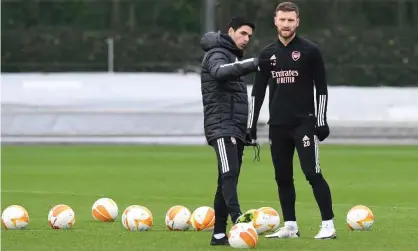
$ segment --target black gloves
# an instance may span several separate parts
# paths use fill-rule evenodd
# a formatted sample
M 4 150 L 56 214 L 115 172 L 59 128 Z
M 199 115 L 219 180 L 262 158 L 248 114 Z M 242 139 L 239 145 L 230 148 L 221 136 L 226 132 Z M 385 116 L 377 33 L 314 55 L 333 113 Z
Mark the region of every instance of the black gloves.
M 322 141 L 326 139 L 330 134 L 330 130 L 328 125 L 326 121 L 325 122 L 323 126 L 318 126 L 317 119 L 317 117 L 312 114 L 309 115 L 311 121 L 313 124 L 315 128 L 315 132 L 317 137 L 319 141 Z
M 246 134 L 246 146 L 254 146 L 256 145 L 256 131 L 254 130 L 255 132 L 252 132 L 253 130 L 249 128 L 248 127 Z
M 259 157 L 260 150 L 260 146 L 256 141 L 257 137 L 256 133 L 256 129 L 252 129 L 248 128 L 246 134 L 246 146 L 253 146 L 254 148 L 255 155 L 254 160 L 260 161 L 260 155 Z
M 325 125 L 323 126 L 317 126 L 316 129 L 316 133 L 319 140 L 319 141 L 323 141 L 324 140 L 329 136 L 330 132 L 329 126 L 325 123 Z

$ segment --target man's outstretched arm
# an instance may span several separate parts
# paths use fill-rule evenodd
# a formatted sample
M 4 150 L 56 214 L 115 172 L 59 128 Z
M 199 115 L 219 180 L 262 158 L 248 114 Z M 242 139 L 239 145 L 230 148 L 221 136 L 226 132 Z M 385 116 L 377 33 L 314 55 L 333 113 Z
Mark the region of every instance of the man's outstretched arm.
M 227 55 L 223 53 L 218 51 L 208 53 L 206 61 L 207 63 L 207 68 L 209 71 L 211 76 L 216 80 L 226 80 L 244 76 L 248 74 L 256 71 L 258 66 L 258 58 L 251 58 L 241 61 L 237 61 L 233 63 L 229 63 Z

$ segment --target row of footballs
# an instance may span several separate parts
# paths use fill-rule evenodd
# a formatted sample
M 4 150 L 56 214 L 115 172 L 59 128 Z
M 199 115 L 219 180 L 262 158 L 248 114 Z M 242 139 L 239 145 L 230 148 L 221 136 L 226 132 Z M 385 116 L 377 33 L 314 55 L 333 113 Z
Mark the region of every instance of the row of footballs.
M 186 230 L 191 226 L 198 231 L 213 229 L 215 218 L 213 209 L 205 206 L 197 208 L 192 215 L 186 207 L 178 205 L 170 208 L 166 214 L 165 221 L 167 227 L 171 230 Z M 125 228 L 132 231 L 145 231 L 151 228 L 153 224 L 153 217 L 151 211 L 144 206 L 133 205 L 125 209 L 122 215 L 122 223 Z M 253 225 L 258 234 L 278 229 L 280 222 L 280 217 L 276 210 L 270 207 L 262 207 L 262 208 L 248 210 L 253 212 Z M 69 206 L 61 204 L 52 208 L 48 215 L 48 223 L 53 229 L 71 228 L 75 221 L 75 213 Z M 352 230 L 366 229 L 370 228 L 374 221 L 374 216 L 370 209 L 365 206 L 360 205 L 352 208 L 347 215 L 347 224 Z M 19 229 L 24 228 L 28 225 L 29 218 L 28 214 L 24 208 L 20 206 L 14 205 L 7 208 L 2 214 L 2 223 L 6 229 Z M 96 220 L 105 222 L 114 221 L 118 214 L 118 206 L 111 198 L 101 198 L 94 203 L 92 207 L 92 215 Z
M 267 232 L 277 230 L 280 224 L 280 217 L 276 210 L 270 207 L 263 207 L 258 209 L 251 209 L 246 212 L 252 211 L 253 215 L 253 219 L 251 223 L 243 223 L 235 224 L 228 233 L 228 240 L 231 247 L 238 248 L 250 248 L 255 246 L 258 242 L 258 236 Z M 212 230 L 215 222 L 215 212 L 211 207 L 203 206 L 198 208 L 191 214 L 188 208 L 178 205 L 170 208 L 166 214 L 165 219 L 165 223 L 168 229 L 175 231 L 183 231 L 188 230 L 191 226 L 198 231 Z M 146 231 L 152 228 L 153 224 L 153 216 L 150 210 L 143 206 L 133 205 L 126 208 L 122 214 L 122 225 L 127 229 L 131 231 Z M 371 228 L 374 222 L 374 216 L 371 210 L 367 206 L 359 205 L 350 209 L 347 215 L 347 221 L 348 227 L 352 230 L 366 230 Z M 52 208 L 48 215 L 48 224 L 54 229 L 67 229 L 72 227 L 75 222 L 75 214 L 72 208 L 66 205 L 61 204 Z M 17 205 L 13 205 L 6 208 L 2 214 L 2 223 L 5 229 L 25 229 L 29 222 L 29 216 L 25 208 Z M 92 215 L 96 220 L 104 222 L 110 222 L 115 220 L 118 214 L 118 206 L 112 199 L 106 198 L 101 198 L 94 203 L 92 209 Z
M 210 207 L 203 206 L 198 208 L 191 214 L 186 207 L 178 205 L 170 208 L 166 214 L 165 222 L 169 230 L 186 230 L 191 226 L 198 231 L 213 229 L 215 219 L 214 210 Z M 123 210 L 121 224 L 127 229 L 131 231 L 146 231 L 152 228 L 154 220 L 151 212 L 147 207 L 136 205 L 132 205 Z M 70 229 L 75 223 L 75 212 L 69 205 L 60 204 L 55 206 L 49 211 L 48 218 L 48 225 L 54 229 Z M 25 208 L 19 205 L 11 205 L 4 210 L 2 214 L 2 224 L 6 230 L 22 229 L 26 228 L 29 223 L 29 215 Z M 119 212 L 118 207 L 114 200 L 107 198 L 100 198 L 92 205 L 92 216 L 97 220 L 103 222 L 113 222 L 117 217 Z
M 192 214 L 186 207 L 178 205 L 170 208 L 166 214 L 165 221 L 167 227 L 171 230 L 187 230 L 192 226 L 196 231 L 212 230 L 215 222 L 214 210 L 210 207 L 203 206 L 198 208 Z M 153 217 L 151 211 L 147 208 L 143 206 L 133 205 L 125 209 L 122 215 L 122 223 L 125 228 L 132 231 L 145 231 L 151 228 L 153 224 Z M 280 222 L 280 217 L 276 210 L 270 207 L 264 207 L 257 209 L 252 209 L 247 211 L 253 211 L 253 225 L 258 234 L 276 230 L 279 226 Z M 371 228 L 374 222 L 374 216 L 371 210 L 367 206 L 359 205 L 350 209 L 347 215 L 347 221 L 348 227 L 352 230 L 363 230 Z M 52 208 L 48 215 L 48 224 L 54 229 L 71 228 L 75 222 L 75 213 L 69 206 L 61 204 Z M 2 224 L 7 229 L 20 229 L 27 227 L 29 220 L 29 216 L 27 212 L 23 207 L 16 205 L 12 205 L 5 209 L 2 214 Z M 118 214 L 118 206 L 111 198 L 101 198 L 94 203 L 92 207 L 92 215 L 96 220 L 104 222 L 114 221 Z
M 241 223 L 234 225 L 228 233 L 228 240 L 231 247 L 238 248 L 250 248 L 255 246 L 258 242 L 258 235 L 278 228 L 280 223 L 280 217 L 276 210 L 270 207 L 262 207 L 262 208 L 248 210 L 253 212 L 253 223 Z M 165 219 L 165 223 L 168 229 L 175 231 L 183 231 L 188 230 L 191 226 L 198 231 L 204 231 L 213 230 L 215 219 L 215 213 L 212 207 L 203 206 L 198 208 L 191 213 L 189 209 L 181 205 L 177 205 L 170 208 L 166 214 Z M 121 221 L 123 226 L 130 231 L 146 231 L 152 228 L 153 224 L 153 216 L 150 210 L 143 206 L 133 205 L 128 207 L 123 211 Z M 71 229 L 75 222 L 75 214 L 72 208 L 64 204 L 60 204 L 52 208 L 48 215 L 48 224 L 54 229 Z M 13 205 L 6 208 L 2 214 L 2 222 L 6 230 L 17 229 L 22 229 L 26 228 L 29 222 L 29 215 L 23 206 Z M 104 222 L 110 222 L 115 220 L 118 214 L 118 206 L 112 199 L 106 198 L 101 198 L 94 203 L 92 209 L 92 215 L 96 220 Z
M 183 231 L 187 230 L 191 227 L 198 231 L 204 231 L 213 230 L 215 219 L 215 213 L 213 208 L 206 206 L 199 207 L 191 213 L 189 209 L 181 205 L 177 205 L 170 208 L 165 215 L 165 223 L 168 229 L 175 231 Z M 146 231 L 152 228 L 154 222 L 152 213 L 149 209 L 143 206 L 135 205 L 131 205 L 124 210 L 121 219 L 122 225 L 127 229 L 131 231 Z M 262 208 L 248 210 L 253 212 L 253 226 L 256 230 L 258 234 L 263 234 L 264 232 L 276 230 L 279 226 L 280 222 L 280 217 L 276 210 L 270 207 L 262 207 Z M 49 211 L 48 218 L 48 223 L 51 228 L 56 229 L 71 229 L 75 222 L 75 213 L 72 208 L 67 205 L 61 204 L 55 206 Z M 26 228 L 29 222 L 29 215 L 24 207 L 17 205 L 13 205 L 6 208 L 2 214 L 2 222 L 5 229 L 9 230 Z M 111 198 L 101 198 L 94 203 L 92 207 L 92 215 L 96 220 L 104 222 L 111 222 L 115 220 L 118 215 L 118 206 Z

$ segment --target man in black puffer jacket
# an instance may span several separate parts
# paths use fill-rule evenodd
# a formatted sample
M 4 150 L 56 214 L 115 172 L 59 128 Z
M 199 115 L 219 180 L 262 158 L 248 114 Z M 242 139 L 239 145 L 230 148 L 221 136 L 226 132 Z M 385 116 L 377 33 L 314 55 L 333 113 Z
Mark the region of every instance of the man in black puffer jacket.
M 248 114 L 248 95 L 243 76 L 256 71 L 260 68 L 269 68 L 270 62 L 266 61 L 261 62 L 256 58 L 242 60 L 244 50 L 252 36 L 255 25 L 251 22 L 242 18 L 236 17 L 231 20 L 228 25 L 228 34 L 217 32 L 210 32 L 204 35 L 201 41 L 202 48 L 205 52 L 201 67 L 201 87 L 204 110 L 204 128 L 207 141 L 216 151 L 218 162 L 218 184 L 214 203 L 215 219 L 214 233 L 210 245 L 228 245 L 228 240 L 226 234 L 227 219 L 229 214 L 233 223 L 242 222 L 248 222 L 252 220 L 252 214 L 242 214 L 238 200 L 237 191 L 237 185 L 244 148 L 251 140 L 247 132 Z

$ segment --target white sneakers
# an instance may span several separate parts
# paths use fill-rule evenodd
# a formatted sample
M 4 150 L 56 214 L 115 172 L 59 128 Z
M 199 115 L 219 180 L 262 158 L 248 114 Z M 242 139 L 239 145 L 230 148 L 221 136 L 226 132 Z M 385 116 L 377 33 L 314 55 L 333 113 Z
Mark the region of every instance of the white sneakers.
M 267 238 L 297 238 L 301 235 L 300 234 L 298 230 L 291 230 L 285 227 L 281 227 L 283 228 L 280 228 L 275 232 L 272 234 L 271 234 L 264 236 Z
M 267 238 L 296 238 L 300 237 L 300 234 L 297 227 L 296 223 L 286 224 L 289 222 L 285 222 L 285 227 L 280 228 L 275 232 L 271 234 L 264 236 Z M 317 239 L 334 239 L 337 237 L 335 228 L 332 220 L 328 221 L 323 221 L 319 232 L 314 238 Z
M 329 220 L 327 221 L 323 221 L 319 232 L 314 238 L 317 239 L 334 239 L 337 237 L 336 234 L 336 230 L 334 226 L 333 220 Z
M 338 236 L 336 236 L 336 232 L 335 228 L 333 228 L 321 226 L 321 228 L 319 232 L 314 238 L 317 239 L 334 239 Z

